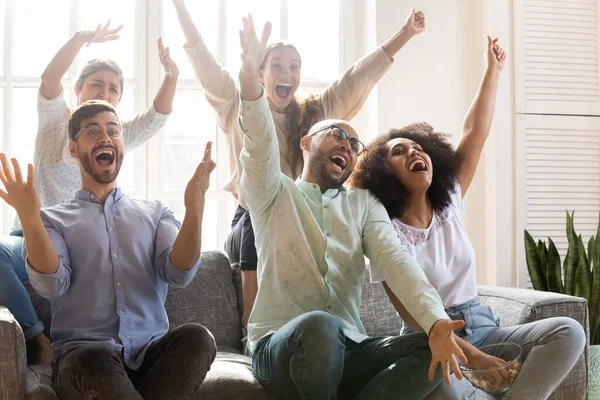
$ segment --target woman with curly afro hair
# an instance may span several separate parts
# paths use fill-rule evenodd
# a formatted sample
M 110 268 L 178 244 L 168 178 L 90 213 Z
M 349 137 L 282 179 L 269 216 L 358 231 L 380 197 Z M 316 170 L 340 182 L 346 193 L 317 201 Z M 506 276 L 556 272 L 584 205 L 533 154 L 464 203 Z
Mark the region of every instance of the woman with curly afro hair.
M 469 368 L 486 369 L 501 366 L 502 360 L 476 349 L 486 345 L 511 341 L 521 345 L 523 365 L 515 381 L 504 395 L 503 399 L 547 399 L 571 369 L 582 353 L 585 343 L 585 335 L 582 326 L 570 318 L 551 318 L 519 326 L 501 327 L 489 306 L 481 305 L 477 293 L 475 270 L 475 253 L 462 223 L 462 199 L 471 184 L 482 150 L 489 133 L 493 116 L 497 88 L 506 57 L 505 52 L 488 36 L 487 69 L 475 99 L 465 118 L 460 142 L 455 150 L 448 140 L 449 135 L 436 132 L 429 124 L 420 123 L 389 131 L 368 145 L 350 180 L 351 186 L 369 189 L 384 205 L 401 240 L 422 267 L 428 279 L 438 292 L 450 318 L 465 320 L 465 327 L 456 333 L 458 342 L 469 361 Z M 440 385 L 434 394 L 434 398 L 494 398 L 466 382 L 458 385 L 455 378 L 452 387 L 446 388 Z M 372 280 L 381 280 L 392 303 L 407 326 L 404 330 L 417 332 L 422 330 L 385 283 L 385 279 L 375 266 L 371 265 Z M 499 369 L 496 380 L 512 380 L 510 371 Z

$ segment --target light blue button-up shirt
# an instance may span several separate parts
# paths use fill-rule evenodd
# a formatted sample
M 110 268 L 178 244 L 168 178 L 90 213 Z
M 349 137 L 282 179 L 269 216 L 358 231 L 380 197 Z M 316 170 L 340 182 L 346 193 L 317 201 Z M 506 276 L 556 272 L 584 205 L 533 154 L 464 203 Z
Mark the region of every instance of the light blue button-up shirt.
M 254 226 L 258 260 L 257 272 L 259 288 L 248 326 L 249 346 L 252 351 L 260 339 L 280 328 L 293 319 L 305 313 L 317 310 L 326 311 L 337 317 L 349 338 L 359 342 L 367 337 L 359 315 L 366 256 L 379 266 L 388 284 L 417 322 L 427 333 L 437 320 L 448 318 L 438 294 L 427 280 L 421 268 L 400 241 L 382 204 L 367 189 L 330 189 L 321 194 L 320 186 L 297 179 L 296 183 L 280 172 L 279 149 L 272 117 L 264 94 L 256 101 L 242 101 L 241 125 L 246 137 L 241 157 L 243 172 L 241 182 L 241 194 L 246 199 Z
M 43 296 L 51 300 L 53 315 L 51 335 L 56 358 L 76 346 L 92 343 L 103 343 L 117 352 L 121 352 L 128 367 L 135 370 L 141 365 L 148 346 L 167 332 L 169 324 L 164 305 L 168 285 L 185 286 L 193 279 L 200 260 L 188 271 L 180 271 L 170 262 L 170 252 L 181 225 L 165 205 L 157 201 L 136 200 L 125 195 L 116 187 L 103 205 L 90 191 L 80 190 L 67 202 L 41 210 L 42 221 L 59 256 L 59 268 L 54 274 L 41 274 L 27 263 L 27 270 L 33 287 Z M 26 243 L 22 254 L 27 261 Z

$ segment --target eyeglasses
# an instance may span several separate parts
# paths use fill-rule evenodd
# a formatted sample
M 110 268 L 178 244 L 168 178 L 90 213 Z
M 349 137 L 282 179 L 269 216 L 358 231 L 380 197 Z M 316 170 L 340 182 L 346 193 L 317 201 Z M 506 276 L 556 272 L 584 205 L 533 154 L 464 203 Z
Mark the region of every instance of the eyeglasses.
M 310 137 L 314 136 L 326 130 L 331 129 L 328 133 L 328 135 L 336 140 L 336 141 L 341 142 L 348 140 L 350 144 L 351 149 L 357 156 L 364 152 L 366 147 L 361 141 L 353 137 L 350 137 L 345 130 L 338 126 L 334 124 L 322 128 L 318 130 L 309 136 Z
M 107 131 L 97 126 L 92 126 L 85 130 L 81 130 L 77 133 L 73 139 L 74 141 L 78 137 L 80 133 L 84 132 L 90 140 L 97 141 L 101 137 L 104 132 L 107 134 L 110 139 L 117 140 L 122 138 L 123 134 L 122 130 L 122 126 L 118 125 L 110 125 Z

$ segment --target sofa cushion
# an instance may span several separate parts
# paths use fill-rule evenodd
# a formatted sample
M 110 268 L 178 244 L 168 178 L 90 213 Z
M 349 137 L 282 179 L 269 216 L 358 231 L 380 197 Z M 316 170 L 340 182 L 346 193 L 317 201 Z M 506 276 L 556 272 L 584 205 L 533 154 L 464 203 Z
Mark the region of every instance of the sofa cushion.
M 48 366 L 40 366 L 37 365 L 33 366 L 29 366 L 27 370 L 26 391 L 26 400 L 58 400 L 58 398 L 51 386 L 52 382 L 52 369 Z
M 239 354 L 223 352 L 219 352 L 205 380 L 193 399 L 214 400 L 249 399 L 256 400 L 275 400 L 275 398 L 269 395 L 252 374 L 251 361 L 249 357 Z
M 360 317 L 365 327 L 367 334 L 372 337 L 387 336 L 394 336 L 399 335 L 403 325 L 402 321 L 393 307 L 381 283 L 371 283 L 368 274 L 364 282 L 361 302 Z
M 167 311 L 171 328 L 190 322 L 200 323 L 212 332 L 215 338 L 217 345 L 233 347 L 242 350 L 240 314 L 237 305 L 237 298 L 232 276 L 232 270 L 228 258 L 220 251 L 202 252 L 201 262 L 195 277 L 191 283 L 184 288 L 176 288 L 170 287 L 165 306 Z
M 194 398 L 206 400 L 231 400 L 238 399 L 273 400 L 254 377 L 252 373 L 250 358 L 236 353 L 236 349 L 228 349 L 234 352 L 219 352 L 204 382 L 200 387 Z M 26 398 L 34 400 L 59 400 L 51 387 L 51 376 L 52 372 L 50 367 L 33 366 L 28 368 Z M 222 349 L 227 350 L 227 346 Z

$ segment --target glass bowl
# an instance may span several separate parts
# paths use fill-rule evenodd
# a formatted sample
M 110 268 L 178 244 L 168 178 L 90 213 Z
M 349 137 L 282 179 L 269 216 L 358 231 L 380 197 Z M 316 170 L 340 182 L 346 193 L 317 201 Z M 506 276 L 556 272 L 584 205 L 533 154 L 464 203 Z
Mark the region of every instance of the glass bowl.
M 502 359 L 504 363 L 495 367 L 486 369 L 473 369 L 466 365 L 460 364 L 461 371 L 466 379 L 475 387 L 493 395 L 501 394 L 508 390 L 518 375 L 521 367 L 521 362 L 522 348 L 518 344 L 506 342 L 508 343 L 502 343 L 489 345 L 479 348 L 480 351 L 488 355 L 494 356 Z

